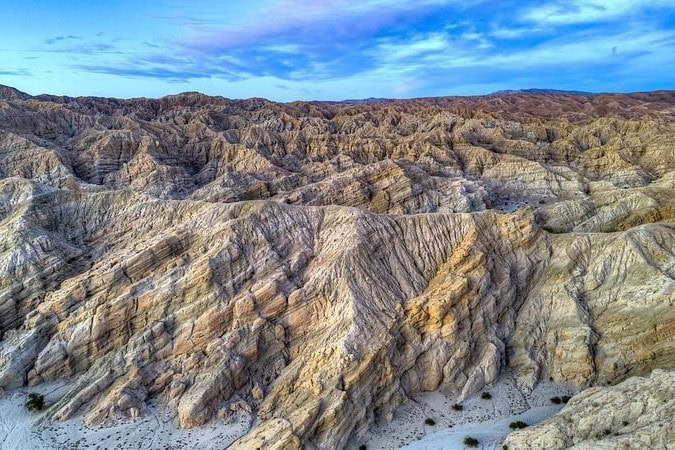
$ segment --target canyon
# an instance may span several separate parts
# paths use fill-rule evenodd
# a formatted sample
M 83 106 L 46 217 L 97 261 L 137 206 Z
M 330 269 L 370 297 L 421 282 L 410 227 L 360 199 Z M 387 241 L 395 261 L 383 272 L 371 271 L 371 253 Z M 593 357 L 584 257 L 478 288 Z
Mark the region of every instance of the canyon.
M 299 448 L 336 449 L 357 445 L 372 426 L 392 420 L 398 408 L 416 394 L 438 391 L 464 401 L 511 372 L 522 389 L 532 390 L 543 380 L 580 391 L 561 412 L 539 425 L 512 433 L 504 442 L 511 448 L 592 448 L 602 443 L 614 449 L 675 446 L 672 385 L 675 363 L 675 91 L 628 94 L 502 93 L 488 96 L 369 101 L 276 103 L 262 99 L 233 100 L 190 93 L 152 99 L 34 96 L 0 86 L 0 387 L 5 391 L 67 381 L 63 394 L 48 403 L 40 421 L 46 423 L 80 417 L 87 426 L 106 426 L 149 416 L 153 404 L 167 408 L 178 427 L 188 429 L 247 417 L 251 424 L 232 448 Z

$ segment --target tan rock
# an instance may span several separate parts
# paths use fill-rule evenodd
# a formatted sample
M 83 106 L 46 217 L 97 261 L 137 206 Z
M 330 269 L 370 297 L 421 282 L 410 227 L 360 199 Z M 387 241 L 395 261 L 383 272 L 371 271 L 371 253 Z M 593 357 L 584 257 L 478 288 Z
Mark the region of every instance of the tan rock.
M 235 445 L 241 448 L 344 448 L 377 420 L 390 420 L 396 408 L 413 393 L 439 389 L 459 397 L 472 396 L 510 364 L 530 386 L 543 377 L 583 386 L 618 382 L 627 377 L 674 366 L 675 140 L 672 93 L 580 97 L 511 95 L 466 99 L 431 99 L 394 102 L 277 104 L 258 99 L 235 101 L 188 94 L 153 100 L 30 98 L 0 88 L 0 390 L 71 377 L 73 386 L 46 412 L 46 419 L 64 420 L 80 414 L 88 425 L 141 416 L 150 398 L 176 411 L 179 426 L 195 428 L 217 417 L 228 420 L 240 413 L 255 418 L 250 431 Z M 546 433 L 551 445 L 564 445 L 574 433 Z M 653 443 L 670 441 L 654 429 Z

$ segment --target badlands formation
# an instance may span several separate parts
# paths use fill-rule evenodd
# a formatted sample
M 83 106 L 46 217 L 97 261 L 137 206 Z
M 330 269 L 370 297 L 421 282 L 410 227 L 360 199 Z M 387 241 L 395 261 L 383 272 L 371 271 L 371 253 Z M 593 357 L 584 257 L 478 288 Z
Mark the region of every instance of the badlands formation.
M 320 102 L 278 104 L 261 99 L 233 100 L 190 93 L 153 100 L 30 96 L 4 86 L 0 90 L 0 387 L 8 394 L 19 388 L 68 381 L 62 395 L 47 403 L 41 424 L 81 417 L 90 427 L 143 419 L 154 403 L 172 412 L 176 425 L 187 429 L 249 416 L 250 426 L 232 447 L 337 449 L 360 444 L 370 427 L 393 419 L 395 411 L 414 395 L 437 390 L 461 401 L 477 393 L 509 370 L 525 390 L 543 380 L 581 390 L 556 417 L 507 437 L 508 448 L 675 447 L 673 394 L 675 353 L 675 92 L 590 96 L 555 93 L 508 93 L 483 97 L 330 103 Z

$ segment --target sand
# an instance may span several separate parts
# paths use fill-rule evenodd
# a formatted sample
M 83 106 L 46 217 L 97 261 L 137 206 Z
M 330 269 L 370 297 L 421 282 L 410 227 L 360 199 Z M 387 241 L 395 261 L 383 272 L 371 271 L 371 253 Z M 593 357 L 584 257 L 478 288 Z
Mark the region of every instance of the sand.
M 482 392 L 489 392 L 493 398 L 489 400 L 481 399 L 479 394 L 463 402 L 464 410 L 456 411 L 450 409 L 456 400 L 437 391 L 414 396 L 412 400 L 397 410 L 391 423 L 373 425 L 362 441 L 353 444 L 354 448 L 365 443 L 368 449 L 394 449 L 401 448 L 422 450 L 443 449 L 464 449 L 462 442 L 465 436 L 470 436 L 479 440 L 480 444 L 478 448 L 488 449 L 499 448 L 502 441 L 510 431 L 509 424 L 514 421 L 521 420 L 531 425 L 542 421 L 558 412 L 564 405 L 556 405 L 549 401 L 551 397 L 572 394 L 570 389 L 547 381 L 539 383 L 532 392 L 519 389 L 512 375 L 506 374 L 498 382 L 486 387 Z M 427 417 L 432 419 L 437 423 L 433 426 L 424 424 Z
M 522 420 L 529 424 L 537 423 L 558 412 L 565 405 L 552 405 L 550 397 L 571 394 L 568 388 L 543 381 L 530 393 L 519 389 L 511 375 L 506 373 L 499 381 L 483 390 L 493 395 L 490 400 L 482 400 L 479 394 L 463 402 L 464 410 L 458 412 L 451 409 L 454 399 L 439 392 L 433 392 L 417 395 L 396 411 L 393 422 L 373 425 L 364 439 L 352 444 L 353 449 L 365 443 L 368 449 L 463 449 L 462 441 L 466 435 L 479 439 L 480 448 L 489 449 L 496 448 L 510 431 L 509 424 L 515 420 Z M 53 403 L 66 391 L 67 382 L 19 389 L 7 393 L 0 401 L 0 448 L 4 450 L 77 449 L 224 449 L 247 432 L 251 424 L 251 417 L 239 417 L 232 423 L 227 424 L 218 420 L 198 429 L 184 430 L 175 426 L 173 417 L 168 409 L 150 404 L 141 418 L 121 422 L 113 426 L 101 428 L 91 428 L 84 426 L 79 418 L 61 422 L 40 421 L 42 414 L 28 413 L 24 407 L 29 392 L 44 394 L 46 405 Z M 424 424 L 426 418 L 433 419 L 437 423 L 433 426 Z
M 0 449 L 6 450 L 75 449 L 224 449 L 247 432 L 250 426 L 250 418 L 240 416 L 234 423 L 226 424 L 220 421 L 215 421 L 201 428 L 186 430 L 176 427 L 172 416 L 168 409 L 150 405 L 142 417 L 121 422 L 113 426 L 101 428 L 91 428 L 84 426 L 78 417 L 64 422 L 39 422 L 42 414 L 28 413 L 24 407 L 28 393 L 33 392 L 45 395 L 45 404 L 49 405 L 57 400 L 67 385 L 62 383 L 23 388 L 9 392 L 0 401 Z

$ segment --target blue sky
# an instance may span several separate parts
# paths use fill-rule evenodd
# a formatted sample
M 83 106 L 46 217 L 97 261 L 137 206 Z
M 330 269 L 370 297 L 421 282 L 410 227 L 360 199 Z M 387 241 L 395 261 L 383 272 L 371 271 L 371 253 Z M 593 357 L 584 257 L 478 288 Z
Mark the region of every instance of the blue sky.
M 71 0 L 2 0 L 0 38 L 0 82 L 34 94 L 43 93 L 129 97 L 154 97 L 185 91 L 196 91 L 233 98 L 266 97 L 275 100 L 437 96 L 482 94 L 504 89 L 543 88 L 622 92 L 675 88 L 675 0 L 541 0 L 537 1 L 383 0 L 250 0 L 246 1 L 204 0 L 113 1 Z

